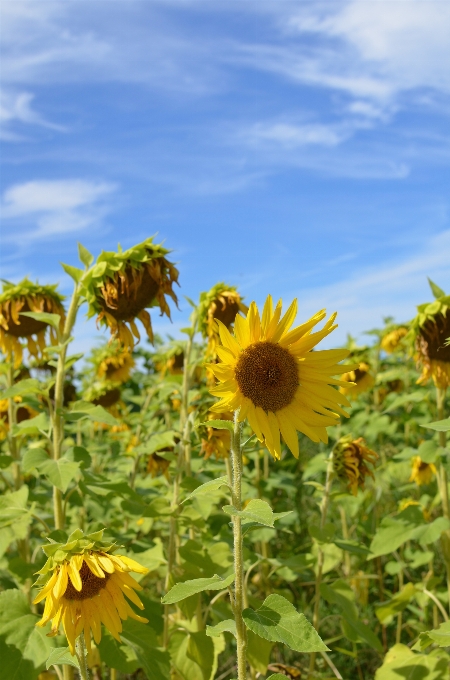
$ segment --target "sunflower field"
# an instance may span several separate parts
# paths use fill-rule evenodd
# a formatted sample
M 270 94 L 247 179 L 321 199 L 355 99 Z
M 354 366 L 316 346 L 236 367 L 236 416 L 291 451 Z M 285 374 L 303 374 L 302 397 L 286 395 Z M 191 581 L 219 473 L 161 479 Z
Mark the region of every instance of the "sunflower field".
M 450 555 L 449 452 L 450 298 L 431 280 L 430 300 L 418 306 L 414 320 L 385 319 L 383 328 L 369 330 L 367 347 L 349 338 L 346 346 L 329 349 L 337 315 L 319 311 L 310 319 L 297 319 L 297 300 L 281 304 L 268 295 L 261 309 L 227 281 L 192 299 L 183 296 L 170 252 L 151 238 L 126 251 L 102 252 L 96 259 L 79 244 L 80 268 L 62 265 L 73 282 L 73 297 L 64 300 L 55 287 L 31 282 L 4 283 L 0 299 L 0 679 L 6 680 L 243 680 L 297 678 L 304 680 L 445 680 L 450 678 Z M 181 297 L 192 307 L 190 322 L 179 338 L 162 339 L 152 332 L 152 316 L 171 313 Z M 88 356 L 71 353 L 74 325 L 79 315 L 93 317 L 106 332 Z

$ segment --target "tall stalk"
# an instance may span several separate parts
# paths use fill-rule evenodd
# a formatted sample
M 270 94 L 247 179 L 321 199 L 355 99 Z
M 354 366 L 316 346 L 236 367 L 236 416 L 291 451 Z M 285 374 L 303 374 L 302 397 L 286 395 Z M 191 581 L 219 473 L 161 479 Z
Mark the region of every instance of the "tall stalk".
M 234 547 L 234 566 L 235 578 L 232 604 L 236 625 L 237 659 L 238 680 L 247 680 L 246 650 L 247 644 L 245 624 L 242 615 L 244 604 L 243 538 L 241 516 L 232 516 Z M 235 411 L 234 428 L 231 437 L 231 455 L 233 471 L 232 498 L 232 503 L 237 512 L 242 510 L 242 496 L 241 491 L 243 462 L 242 462 L 241 439 L 242 425 L 238 420 L 239 411 Z
M 62 334 L 58 335 L 59 349 L 56 373 L 55 392 L 55 404 L 53 412 L 53 458 L 56 462 L 61 456 L 61 449 L 64 436 L 64 416 L 63 411 L 64 389 L 64 384 L 66 369 L 66 359 L 67 349 L 75 322 L 78 309 L 80 296 L 78 283 L 76 284 L 74 290 Z M 63 529 L 65 521 L 64 517 L 62 499 L 62 491 L 53 486 L 53 501 L 55 529 Z
M 438 474 L 439 484 L 441 494 L 444 518 L 450 519 L 450 512 L 448 490 L 448 476 L 444 465 L 441 463 Z M 449 608 L 450 606 L 450 533 L 448 530 L 440 536 L 443 550 L 443 554 L 446 564 L 447 586 L 449 597 Z M 436 388 L 436 395 L 438 416 L 438 420 L 443 420 L 445 417 L 445 406 L 446 388 Z M 446 431 L 438 432 L 439 447 L 445 449 L 446 444 Z
M 8 436 L 10 453 L 13 459 L 12 468 L 14 487 L 17 491 L 21 487 L 23 482 L 20 467 L 20 455 L 16 439 L 13 433 L 14 426 L 17 424 L 16 411 L 16 407 L 13 396 L 8 399 L 8 419 L 9 427 Z M 14 356 L 9 357 L 11 362 L 8 367 L 7 378 L 7 387 L 12 388 L 14 384 Z
M 318 633 L 319 628 L 319 615 L 321 595 L 320 590 L 322 580 L 324 561 L 324 552 L 318 543 L 318 557 L 317 570 L 315 582 L 315 594 L 313 618 L 313 625 Z M 323 531 L 326 521 L 330 498 L 331 489 L 334 476 L 333 459 L 333 453 L 331 453 L 328 460 L 327 472 L 324 493 L 321 504 L 321 514 L 320 529 Z M 316 659 L 316 653 L 310 654 L 310 662 L 308 679 L 313 676 Z

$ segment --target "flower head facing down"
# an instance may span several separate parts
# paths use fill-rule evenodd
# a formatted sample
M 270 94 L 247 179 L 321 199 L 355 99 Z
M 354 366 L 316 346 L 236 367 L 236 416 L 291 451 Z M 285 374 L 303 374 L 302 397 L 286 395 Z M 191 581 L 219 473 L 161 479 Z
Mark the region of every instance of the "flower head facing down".
M 123 252 L 104 252 L 99 256 L 95 265 L 87 272 L 82 281 L 82 294 L 89 304 L 88 317 L 97 316 L 97 322 L 109 327 L 113 338 L 130 349 L 134 349 L 135 339 L 140 340 L 140 334 L 135 322 L 137 318 L 143 323 L 150 341 L 154 340 L 150 316 L 147 308 L 158 306 L 162 313 L 170 317 L 170 310 L 166 298 L 167 294 L 177 305 L 177 298 L 173 290 L 173 284 L 178 282 L 178 271 L 166 257 L 168 250 L 153 242 L 153 237 Z
M 122 383 L 127 382 L 130 377 L 131 371 L 135 367 L 135 362 L 129 348 L 123 346 L 116 341 L 114 341 L 94 351 L 91 361 L 93 365 L 97 378 L 113 382 Z
M 229 286 L 224 283 L 218 283 L 211 290 L 206 293 L 202 293 L 198 309 L 198 327 L 204 338 L 208 338 L 208 343 L 206 352 L 206 356 L 211 359 L 216 359 L 216 347 L 220 342 L 219 337 L 219 333 L 216 321 L 220 321 L 229 331 L 231 329 L 237 314 L 247 314 L 248 308 L 243 302 L 243 298 L 234 286 Z
M 366 476 L 375 477 L 369 466 L 374 466 L 378 458 L 378 454 L 366 446 L 363 438 L 353 439 L 351 435 L 346 435 L 338 440 L 333 449 L 333 467 L 336 474 L 340 480 L 347 484 L 348 489 L 355 497 L 359 489 L 364 489 Z
M 231 436 L 229 431 L 225 429 L 220 429 L 212 427 L 207 427 L 207 438 L 202 438 L 201 443 L 201 449 L 200 454 L 205 456 L 205 460 L 214 455 L 216 459 L 223 459 L 228 457 L 229 455 L 231 444 Z M 231 412 L 221 413 L 221 420 L 233 421 L 233 415 Z M 211 413 L 207 419 L 212 420 L 215 418 L 215 414 Z
M 281 456 L 280 434 L 295 457 L 299 455 L 297 430 L 316 442 L 327 442 L 328 438 L 326 427 L 337 423 L 340 415 L 348 416 L 342 406 L 349 406 L 348 399 L 333 387 L 345 384 L 333 377 L 355 367 L 338 365 L 340 361 L 348 356 L 348 350 L 311 351 L 319 342 L 336 328 L 334 324 L 335 314 L 330 317 L 322 330 L 312 333 L 312 329 L 326 316 L 324 309 L 299 327 L 290 330 L 297 312 L 297 300 L 293 302 L 283 317 L 281 299 L 274 309 L 271 296 L 267 297 L 261 318 L 256 305 L 253 301 L 245 318 L 236 315 L 233 337 L 222 322 L 218 321 L 221 344 L 216 351 L 222 363 L 208 365 L 221 384 L 209 390 L 221 400 L 210 409 L 214 413 L 239 410 L 239 421 L 247 420 L 260 441 L 264 442 L 272 456 L 279 460 Z
M 400 326 L 386 333 L 383 337 L 381 341 L 381 347 L 387 354 L 391 354 L 402 346 L 402 342 L 406 336 L 408 332 L 407 328 L 403 326 Z
M 149 571 L 134 560 L 122 555 L 111 554 L 117 547 L 102 541 L 102 531 L 85 536 L 82 531 L 76 530 L 69 538 L 67 544 L 52 543 L 43 548 L 48 556 L 47 564 L 37 573 L 41 575 L 35 585 L 42 585 L 42 589 L 34 600 L 34 605 L 46 599 L 42 619 L 36 624 L 42 628 L 47 622 L 52 621 L 52 629 L 48 636 L 58 635 L 61 624 L 67 638 L 71 655 L 75 655 L 75 640 L 84 631 L 88 652 L 91 648 L 91 631 L 97 645 L 101 639 L 101 624 L 105 625 L 116 640 L 121 641 L 122 621 L 129 617 L 144 623 L 149 621 L 136 614 L 130 605 L 128 600 L 141 609 L 145 608 L 136 592 L 143 589 L 130 575 L 132 571 L 143 574 Z
M 370 366 L 365 362 L 360 362 L 355 369 L 347 372 L 342 375 L 342 381 L 346 381 L 340 388 L 341 393 L 353 398 L 371 389 L 375 383 L 374 377 L 370 372 Z
M 15 369 L 22 363 L 23 349 L 20 339 L 26 340 L 29 355 L 39 359 L 47 344 L 45 334 L 50 328 L 50 340 L 53 345 L 57 342 L 56 332 L 47 322 L 40 319 L 36 319 L 25 315 L 29 313 L 43 313 L 56 314 L 60 316 L 59 329 L 63 331 L 65 312 L 62 305 L 63 297 L 57 293 L 56 286 L 42 286 L 38 284 L 34 284 L 26 278 L 18 284 L 4 283 L 2 292 L 0 296 L 0 350 L 5 354 L 8 362 L 13 354 Z
M 432 463 L 427 463 L 423 461 L 420 456 L 414 456 L 412 459 L 412 468 L 411 475 L 409 480 L 410 482 L 414 481 L 418 486 L 425 485 L 429 484 L 432 480 L 436 472 L 436 466 Z
M 446 343 L 450 337 L 450 296 L 446 296 L 443 291 L 430 281 L 431 288 L 436 298 L 432 303 L 426 303 L 418 306 L 418 314 L 413 320 L 411 325 L 410 336 L 414 343 L 415 349 L 415 356 L 418 366 L 422 369 L 422 373 L 417 382 L 424 385 L 431 377 L 437 388 L 445 389 L 450 386 L 450 345 Z

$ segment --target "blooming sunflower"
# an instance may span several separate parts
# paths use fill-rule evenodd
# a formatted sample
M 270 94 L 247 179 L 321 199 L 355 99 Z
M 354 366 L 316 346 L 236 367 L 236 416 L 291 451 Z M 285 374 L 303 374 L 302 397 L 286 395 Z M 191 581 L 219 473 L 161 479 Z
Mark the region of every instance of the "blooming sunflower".
M 425 484 L 429 484 L 432 480 L 434 475 L 436 475 L 436 466 L 432 463 L 427 463 L 423 461 L 420 456 L 414 456 L 412 459 L 412 468 L 411 475 L 409 480 L 410 482 L 414 481 L 418 486 Z
M 408 332 L 407 328 L 403 326 L 398 326 L 391 330 L 384 335 L 381 340 L 381 347 L 387 354 L 391 354 L 402 346 L 402 342 Z
M 23 354 L 23 347 L 19 339 L 26 339 L 29 355 L 39 358 L 46 346 L 45 334 L 49 327 L 51 344 L 55 345 L 57 341 L 56 332 L 48 323 L 24 315 L 24 313 L 50 313 L 60 315 L 60 329 L 62 333 L 65 319 L 65 312 L 62 305 L 63 297 L 56 292 L 56 286 L 42 286 L 38 284 L 34 284 L 26 278 L 17 285 L 5 281 L 0 298 L 0 349 L 5 354 L 8 361 L 14 356 L 14 368 L 19 367 L 22 362 Z
M 352 370 L 347 372 L 342 375 L 342 381 L 346 381 L 340 386 L 341 393 L 353 398 L 369 390 L 375 383 L 374 377 L 370 372 L 370 366 L 365 362 L 361 362 Z
M 354 367 L 337 364 L 350 353 L 345 349 L 337 350 L 311 351 L 319 342 L 336 328 L 334 324 L 336 313 L 330 317 L 321 331 L 311 333 L 314 326 L 326 317 L 325 310 L 320 311 L 299 327 L 289 331 L 297 314 L 297 300 L 294 301 L 281 319 L 282 303 L 280 299 L 274 310 L 272 298 L 268 295 L 261 318 L 256 305 L 253 301 L 245 318 L 236 315 L 233 337 L 222 322 L 217 321 L 222 345 L 217 347 L 217 353 L 222 363 L 208 365 L 221 384 L 211 389 L 211 393 L 220 397 L 220 401 L 209 409 L 215 413 L 238 410 L 239 422 L 247 418 L 258 439 L 265 444 L 274 458 L 281 459 L 280 434 L 295 457 L 299 455 L 297 429 L 315 442 L 328 442 L 326 427 L 337 423 L 340 415 L 349 416 L 341 406 L 349 406 L 347 398 L 331 386 L 344 384 L 333 377 Z
M 243 298 L 238 292 L 236 287 L 226 285 L 222 282 L 217 284 L 209 291 L 201 294 L 198 309 L 198 327 L 204 338 L 208 338 L 208 343 L 206 352 L 206 356 L 212 359 L 216 359 L 216 348 L 219 343 L 219 335 L 216 320 L 219 320 L 230 331 L 238 313 L 247 314 L 248 307 L 242 302 Z
M 432 289 L 436 297 L 435 302 L 422 304 L 417 307 L 419 313 L 411 323 L 410 337 L 414 343 L 416 352 L 415 357 L 418 364 L 422 369 L 422 373 L 417 382 L 421 384 L 426 383 L 431 376 L 437 388 L 444 389 L 450 386 L 450 345 L 446 344 L 450 334 L 450 296 L 447 296 L 433 284 Z
M 34 601 L 34 605 L 46 599 L 42 618 L 36 625 L 43 627 L 48 621 L 52 620 L 52 629 L 48 636 L 56 636 L 62 623 L 71 654 L 75 655 L 75 640 L 84 631 L 87 649 L 91 651 L 91 631 L 97 645 L 101 639 L 101 624 L 103 623 L 116 640 L 121 641 L 122 621 L 129 617 L 144 623 L 149 621 L 136 614 L 126 598 L 141 609 L 145 608 L 135 591 L 143 588 L 129 575 L 132 571 L 142 574 L 148 573 L 147 569 L 126 556 L 111 554 L 118 548 L 113 544 L 109 544 L 103 541 L 103 530 L 86 536 L 81 530 L 77 530 L 70 535 L 66 544 L 52 542 L 42 548 L 48 558 L 35 585 L 43 586 Z
M 123 252 L 119 247 L 119 252 L 102 252 L 96 263 L 82 279 L 82 294 L 89 304 L 87 318 L 97 315 L 97 322 L 110 328 L 112 337 L 117 339 L 128 348 L 132 349 L 135 343 L 134 339 L 141 340 L 135 319 L 139 319 L 143 323 L 150 341 L 154 341 L 150 316 L 146 308 L 159 306 L 162 314 L 166 314 L 170 319 L 170 310 L 166 298 L 167 294 L 177 305 L 177 298 L 172 287 L 174 283 L 178 283 L 178 270 L 164 257 L 170 252 L 160 245 L 153 243 L 153 237 Z
M 366 476 L 374 477 L 372 470 L 367 465 L 374 466 L 378 458 L 377 454 L 366 446 L 363 437 L 353 440 L 352 435 L 346 435 L 338 440 L 333 449 L 333 468 L 339 478 L 346 483 L 349 491 L 356 497 L 359 488 L 364 489 L 365 480 Z

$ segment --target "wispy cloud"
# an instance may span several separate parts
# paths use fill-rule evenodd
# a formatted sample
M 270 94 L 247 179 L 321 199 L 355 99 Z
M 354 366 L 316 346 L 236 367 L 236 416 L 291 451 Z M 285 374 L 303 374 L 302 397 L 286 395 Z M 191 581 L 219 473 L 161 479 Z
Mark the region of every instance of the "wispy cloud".
M 32 107 L 32 103 L 35 97 L 31 92 L 16 92 L 12 90 L 6 90 L 3 87 L 0 93 L 0 139 L 7 141 L 23 141 L 23 135 L 12 130 L 11 126 L 16 123 L 28 125 L 35 125 L 61 132 L 66 132 L 66 127 L 47 120 L 37 111 Z
M 5 233 L 5 241 L 19 244 L 25 237 L 27 241 L 52 237 L 60 237 L 82 231 L 100 222 L 108 210 L 105 200 L 115 191 L 116 185 L 105 182 L 93 182 L 73 178 L 72 180 L 38 180 L 14 185 L 5 190 L 0 207 L 3 220 L 16 227 Z M 23 227 L 23 222 L 29 224 L 30 218 L 35 221 L 35 228 L 31 230 Z

